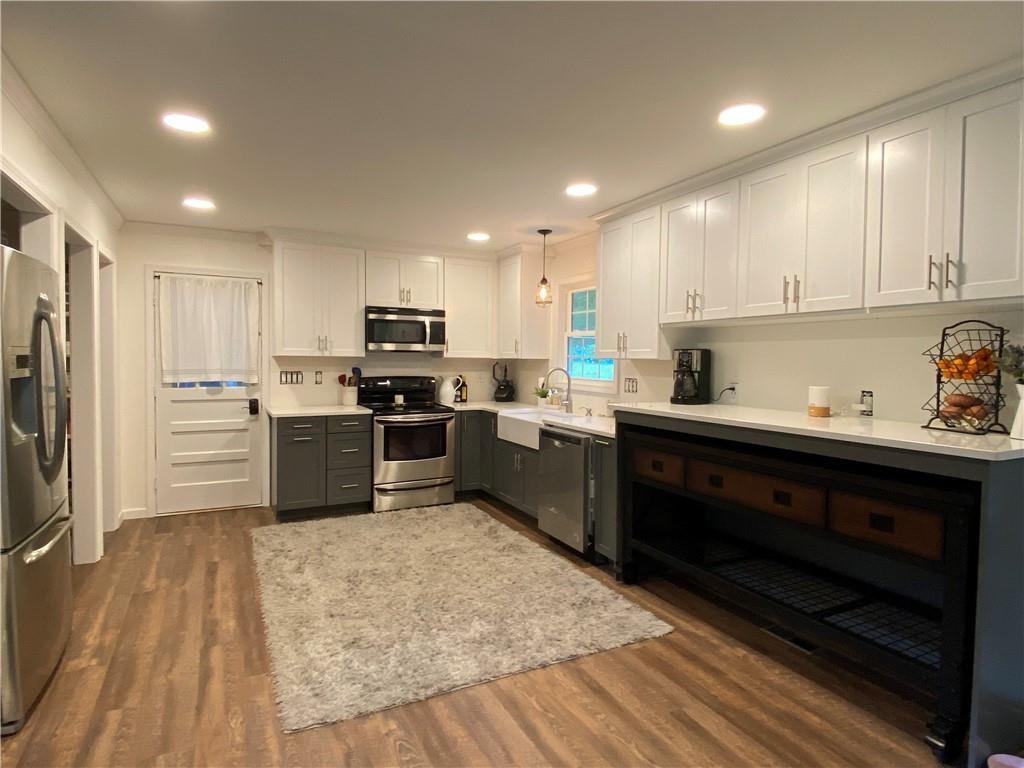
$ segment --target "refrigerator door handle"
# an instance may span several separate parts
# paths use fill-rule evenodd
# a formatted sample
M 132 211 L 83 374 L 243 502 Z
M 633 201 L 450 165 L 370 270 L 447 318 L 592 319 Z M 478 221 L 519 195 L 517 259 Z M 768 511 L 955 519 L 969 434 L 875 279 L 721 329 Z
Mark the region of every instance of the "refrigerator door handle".
M 42 558 L 53 549 L 68 528 L 71 524 L 71 520 L 67 519 L 54 526 L 54 531 L 47 542 L 42 546 L 25 552 L 22 556 L 23 562 L 28 565 Z
M 43 324 L 47 326 L 54 375 L 55 403 L 55 417 L 52 455 L 47 455 L 47 436 L 42 428 L 37 432 L 36 443 L 39 465 L 47 484 L 52 484 L 60 474 L 63 464 L 66 445 L 67 425 L 66 377 L 64 353 L 56 329 L 57 315 L 52 303 L 46 294 L 40 293 L 37 300 L 37 305 L 33 318 L 32 349 L 37 350 L 35 375 L 37 384 L 36 400 L 37 424 L 41 427 L 46 424 L 45 412 L 47 397 L 42 379 L 43 338 L 40 333 Z

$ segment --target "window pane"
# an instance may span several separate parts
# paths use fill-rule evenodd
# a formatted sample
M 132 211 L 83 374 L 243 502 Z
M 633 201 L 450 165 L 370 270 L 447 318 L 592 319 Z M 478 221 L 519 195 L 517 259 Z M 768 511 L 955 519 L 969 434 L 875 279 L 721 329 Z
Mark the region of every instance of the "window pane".
M 573 313 L 571 316 L 571 331 L 581 331 L 588 330 L 587 325 L 588 319 L 588 313 L 584 311 L 580 313 Z
M 596 336 L 589 335 L 571 337 L 567 338 L 567 367 L 573 377 L 587 380 L 614 381 L 615 371 L 613 358 L 598 358 L 596 350 Z
M 592 289 L 587 291 L 586 290 L 587 298 L 587 310 L 596 310 L 596 289 Z
M 596 330 L 596 311 L 588 311 L 586 318 L 586 325 L 585 330 L 589 330 L 593 331 Z
M 599 360 L 599 372 L 598 379 L 604 381 L 614 381 L 614 360 L 609 358 Z
M 588 291 L 572 291 L 571 311 L 574 313 L 587 310 L 588 308 Z

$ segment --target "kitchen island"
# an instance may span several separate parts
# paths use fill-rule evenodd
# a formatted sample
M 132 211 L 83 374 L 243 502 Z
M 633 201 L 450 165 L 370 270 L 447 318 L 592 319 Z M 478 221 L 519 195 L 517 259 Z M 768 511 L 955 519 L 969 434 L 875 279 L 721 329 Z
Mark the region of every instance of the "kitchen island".
M 813 419 L 798 413 L 727 406 L 675 406 L 661 403 L 612 405 L 616 416 L 620 485 L 620 570 L 625 581 L 641 579 L 647 568 L 667 566 L 805 640 L 855 659 L 882 675 L 925 693 L 934 714 L 926 735 L 941 760 L 959 759 L 965 741 L 967 766 L 980 765 L 991 752 L 1018 750 L 1024 739 L 1024 516 L 1020 507 L 1024 482 L 1024 445 L 1001 435 L 973 436 L 920 428 L 915 424 L 859 418 Z

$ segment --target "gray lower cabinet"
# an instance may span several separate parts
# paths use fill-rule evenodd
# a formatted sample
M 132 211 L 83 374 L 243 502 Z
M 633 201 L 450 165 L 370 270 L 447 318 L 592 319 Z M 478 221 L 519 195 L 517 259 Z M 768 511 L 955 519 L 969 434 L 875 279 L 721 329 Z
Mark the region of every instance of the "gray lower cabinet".
M 368 502 L 372 496 L 372 448 L 371 419 L 368 415 L 301 418 L 277 418 L 272 423 L 272 458 L 273 504 L 276 512 L 283 512 L 344 504 Z
M 479 442 L 480 452 L 480 488 L 487 491 L 492 491 L 494 486 L 494 465 L 495 445 L 497 441 L 497 414 L 482 411 L 480 415 L 480 438 Z
M 614 562 L 618 562 L 618 495 L 616 442 L 612 439 L 594 437 L 592 441 L 591 459 L 594 484 L 594 503 L 593 508 L 594 530 L 594 547 L 597 552 Z
M 290 427 L 278 431 L 275 454 L 276 502 L 275 506 L 278 511 L 286 511 L 321 506 L 326 503 L 326 456 L 324 448 L 324 437 L 323 433 L 297 434 Z
M 536 482 L 539 466 L 539 452 L 504 440 L 496 439 L 493 464 L 494 482 L 493 491 L 496 496 L 533 516 L 537 516 L 537 489 Z
M 456 491 L 474 490 L 480 488 L 481 462 L 481 456 L 479 448 L 481 440 L 480 420 L 481 414 L 475 411 L 467 411 L 456 414 L 456 464 L 457 468 Z

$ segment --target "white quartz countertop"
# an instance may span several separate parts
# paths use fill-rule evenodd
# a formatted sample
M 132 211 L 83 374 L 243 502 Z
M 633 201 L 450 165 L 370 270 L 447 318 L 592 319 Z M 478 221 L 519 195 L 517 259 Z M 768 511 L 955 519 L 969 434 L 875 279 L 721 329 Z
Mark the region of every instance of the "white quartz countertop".
M 476 401 L 472 401 L 464 403 L 455 403 L 451 406 L 457 411 L 485 411 L 495 413 L 499 413 L 503 411 L 536 409 L 535 405 L 532 406 L 526 403 L 516 402 Z
M 304 417 L 347 415 L 370 414 L 371 410 L 362 406 L 354 405 L 342 405 L 301 406 L 266 406 L 265 409 L 268 415 L 273 418 Z
M 815 418 L 799 412 L 726 405 L 676 405 L 660 402 L 640 402 L 636 403 L 610 403 L 609 410 L 626 412 L 829 439 L 848 442 L 993 461 L 1024 458 L 1024 441 L 997 434 L 971 435 L 941 430 L 923 429 L 919 423 L 885 420 L 869 417 L 845 417 Z
M 545 426 L 554 426 L 585 433 L 611 438 L 615 438 L 615 423 L 613 418 L 599 416 L 569 415 L 555 409 L 540 409 L 534 404 L 515 402 L 472 401 L 467 403 L 457 403 L 452 406 L 458 411 L 485 411 L 513 416 Z

